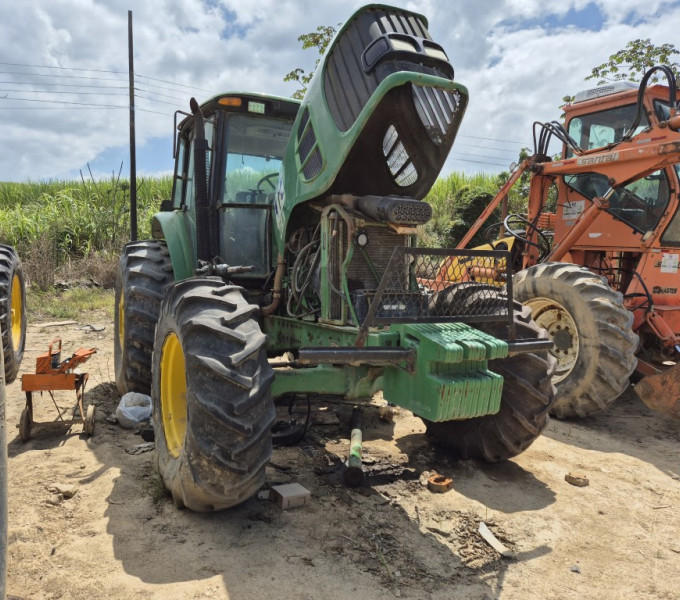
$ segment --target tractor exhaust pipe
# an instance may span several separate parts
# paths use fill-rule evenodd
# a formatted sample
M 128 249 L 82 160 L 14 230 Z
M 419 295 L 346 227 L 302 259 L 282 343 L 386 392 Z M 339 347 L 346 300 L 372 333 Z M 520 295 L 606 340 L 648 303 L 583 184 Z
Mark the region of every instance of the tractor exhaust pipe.
M 205 137 L 204 119 L 198 102 L 192 97 L 190 101 L 190 107 L 194 118 L 195 126 L 194 153 L 194 175 L 196 214 L 197 257 L 199 261 L 209 262 L 213 258 L 210 247 L 210 231 L 209 206 L 207 184 L 207 157 L 208 143 Z

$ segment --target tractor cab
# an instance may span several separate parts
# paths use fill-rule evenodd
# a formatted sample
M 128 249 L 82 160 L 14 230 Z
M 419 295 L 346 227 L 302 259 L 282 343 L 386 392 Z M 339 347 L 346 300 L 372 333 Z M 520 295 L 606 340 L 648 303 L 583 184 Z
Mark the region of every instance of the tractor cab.
M 612 85 L 598 87 L 577 93 L 574 103 L 565 107 L 568 133 L 583 150 L 605 149 L 620 143 L 629 130 L 635 119 L 638 99 L 638 86 L 630 82 L 618 82 Z M 623 181 L 620 185 L 615 186 L 608 211 L 619 220 L 609 224 L 618 230 L 613 237 L 619 245 L 622 239 L 631 249 L 637 248 L 639 236 L 656 231 L 667 210 L 677 213 L 677 202 L 672 202 L 672 190 L 676 189 L 680 166 L 676 164 L 630 182 Z M 574 200 L 563 208 L 562 220 L 569 226 L 586 205 L 578 199 L 578 194 L 589 200 L 604 196 L 610 188 L 609 177 L 598 170 L 598 164 L 593 163 L 593 170 L 564 176 L 563 188 L 560 192 L 561 197 L 571 196 Z M 668 100 L 668 88 L 658 85 L 648 87 L 644 100 L 645 108 L 632 134 L 637 135 L 646 129 L 670 118 L 670 108 Z M 663 235 L 663 241 L 674 247 L 680 242 L 677 232 L 680 227 L 680 216 L 677 223 Z M 565 147 L 565 158 L 573 158 L 573 151 Z M 613 152 L 609 159 L 616 158 Z
M 271 270 L 271 212 L 285 150 L 299 104 L 294 100 L 260 95 L 231 93 L 213 98 L 201 106 L 205 141 L 206 183 L 207 205 L 218 210 L 210 212 L 213 220 L 206 229 L 210 255 L 227 258 L 230 265 L 249 266 L 253 269 L 238 275 L 246 281 L 266 278 Z M 172 209 L 182 211 L 192 238 L 197 235 L 196 216 L 196 125 L 194 116 L 189 116 L 180 123 L 177 144 Z

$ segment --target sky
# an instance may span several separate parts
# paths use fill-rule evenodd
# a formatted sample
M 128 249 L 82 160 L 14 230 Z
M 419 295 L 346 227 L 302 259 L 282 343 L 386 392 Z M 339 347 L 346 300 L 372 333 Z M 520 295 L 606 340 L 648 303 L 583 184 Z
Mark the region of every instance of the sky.
M 187 110 L 191 95 L 202 101 L 219 92 L 240 90 L 291 96 L 297 84 L 283 81 L 285 74 L 297 67 L 314 69 L 315 50 L 302 50 L 297 37 L 322 25 L 339 25 L 364 3 L 350 0 L 21 0 L 0 6 L 0 130 L 1 134 L 0 181 L 68 179 L 93 176 L 98 178 L 129 174 L 128 9 L 133 12 L 137 159 L 138 176 L 171 173 L 174 111 Z M 508 168 L 523 147 L 532 147 L 532 123 L 558 119 L 563 96 L 594 86 L 583 78 L 632 39 L 650 38 L 653 44 L 676 43 L 680 12 L 680 0 L 560 0 L 410 0 L 391 3 L 427 16 L 431 35 L 447 51 L 458 81 L 468 88 L 471 100 L 458 136 L 442 174 L 453 171 L 495 173 Z

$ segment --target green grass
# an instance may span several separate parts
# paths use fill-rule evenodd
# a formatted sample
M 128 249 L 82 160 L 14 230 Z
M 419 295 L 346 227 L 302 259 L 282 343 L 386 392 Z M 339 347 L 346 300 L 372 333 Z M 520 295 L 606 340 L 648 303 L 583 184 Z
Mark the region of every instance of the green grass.
M 76 287 L 64 290 L 54 288 L 47 291 L 42 291 L 29 287 L 27 294 L 27 312 L 30 322 L 36 323 L 53 320 L 75 320 L 82 322 L 95 313 L 109 320 L 113 320 L 114 312 L 114 290 L 94 287 L 88 288 Z
M 129 237 L 129 186 L 128 181 L 114 179 L 102 181 L 56 181 L 20 183 L 0 182 L 0 240 L 15 247 L 22 256 L 32 245 L 46 238 L 50 241 L 59 261 L 63 261 L 70 256 L 87 256 L 90 252 L 120 247 Z M 151 216 L 158 211 L 161 201 L 171 197 L 172 177 L 142 178 L 138 182 L 138 217 L 139 237 L 149 237 Z

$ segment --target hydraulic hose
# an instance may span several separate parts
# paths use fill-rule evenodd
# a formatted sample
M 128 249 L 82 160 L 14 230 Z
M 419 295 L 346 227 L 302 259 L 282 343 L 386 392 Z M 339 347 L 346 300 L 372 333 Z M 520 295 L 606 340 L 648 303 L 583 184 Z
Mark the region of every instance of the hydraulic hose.
M 281 299 L 282 282 L 286 264 L 284 255 L 279 253 L 277 260 L 277 266 L 274 278 L 273 291 L 273 299 L 271 304 L 262 308 L 260 313 L 264 316 L 271 315 L 277 308 Z

